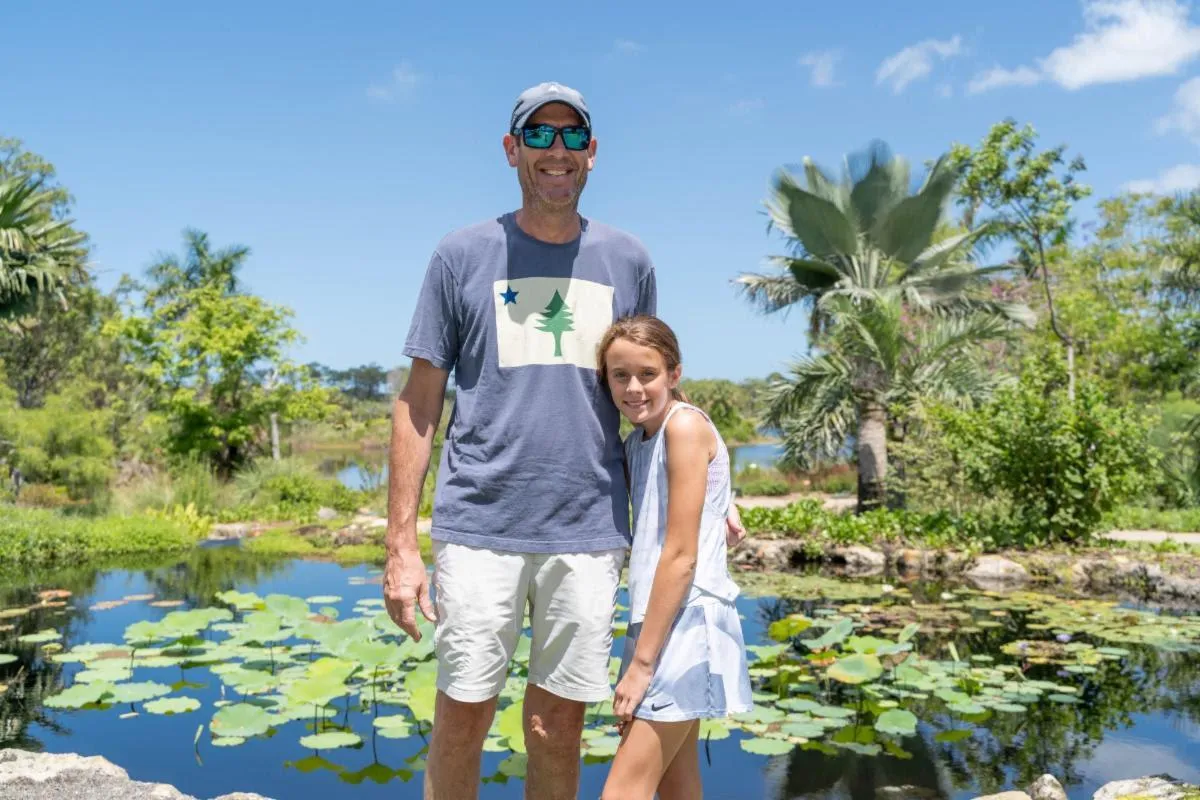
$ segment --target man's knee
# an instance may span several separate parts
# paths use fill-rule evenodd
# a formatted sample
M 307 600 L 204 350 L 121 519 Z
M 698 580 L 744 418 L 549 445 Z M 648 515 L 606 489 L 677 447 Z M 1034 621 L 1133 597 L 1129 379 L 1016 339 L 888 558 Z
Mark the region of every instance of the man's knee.
M 496 702 L 495 698 L 479 702 L 464 702 L 455 700 L 444 693 L 438 692 L 434 726 L 438 738 L 448 743 L 474 744 L 481 743 L 485 739 L 494 717 Z
M 542 697 L 532 703 L 527 700 L 524 722 L 527 749 L 555 752 L 573 752 L 578 754 L 585 713 L 585 703 L 567 700 L 542 692 Z

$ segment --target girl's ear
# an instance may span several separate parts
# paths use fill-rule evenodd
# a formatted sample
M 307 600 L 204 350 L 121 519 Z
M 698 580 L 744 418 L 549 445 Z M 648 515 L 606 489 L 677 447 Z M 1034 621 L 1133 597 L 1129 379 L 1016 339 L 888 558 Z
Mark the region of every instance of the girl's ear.
M 681 364 L 670 370 L 669 377 L 669 386 L 672 390 L 678 388 L 682 374 L 682 366 Z

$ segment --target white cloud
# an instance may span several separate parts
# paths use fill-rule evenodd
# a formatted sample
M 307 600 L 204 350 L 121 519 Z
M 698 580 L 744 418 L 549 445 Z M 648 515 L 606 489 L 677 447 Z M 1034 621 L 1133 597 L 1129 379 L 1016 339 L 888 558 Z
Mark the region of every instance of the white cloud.
M 899 94 L 911 83 L 929 75 L 932 70 L 935 56 L 944 60 L 962 53 L 961 37 L 956 35 L 947 41 L 930 39 L 908 47 L 884 60 L 877 71 L 877 84 L 890 83 L 893 93 Z
M 1177 192 L 1186 191 L 1200 187 L 1200 164 L 1180 164 L 1164 170 L 1157 178 L 1131 181 L 1124 186 L 1125 190 L 1138 193 L 1173 194 Z
M 938 86 L 938 95 L 943 98 L 951 98 L 954 94 L 954 87 L 949 83 L 943 83 Z
M 1118 733 L 1103 740 L 1096 748 L 1092 757 L 1085 766 L 1087 776 L 1091 780 L 1101 784 L 1146 774 L 1146 764 L 1153 763 L 1153 772 L 1168 774 L 1177 779 L 1190 782 L 1200 780 L 1200 770 L 1182 757 L 1186 754 L 1169 744 L 1158 743 L 1128 734 Z
M 1014 70 L 1010 70 L 997 66 L 974 77 L 969 83 L 967 88 L 968 94 L 975 94 L 1006 86 L 1029 86 L 1039 83 L 1042 79 L 1042 75 L 1038 71 L 1028 67 L 1020 67 Z
M 625 54 L 629 55 L 638 53 L 645 52 L 646 47 L 638 42 L 626 39 L 617 39 L 614 43 L 613 52 L 617 54 Z
M 1156 121 L 1155 130 L 1160 133 L 1179 131 L 1200 141 L 1200 78 L 1193 78 L 1180 86 L 1175 93 L 1173 107 L 1169 113 Z
M 368 87 L 367 94 L 371 99 L 384 102 L 391 102 L 410 95 L 423 80 L 423 76 L 416 72 L 410 63 L 406 61 L 395 67 L 388 81 Z
M 1045 59 L 1039 59 L 1036 68 L 1025 66 L 1013 70 L 993 69 L 976 77 L 971 83 L 980 92 L 1006 85 L 1033 85 L 1036 76 L 1052 81 L 1069 90 L 1076 90 L 1090 85 L 1131 81 L 1149 77 L 1176 74 L 1185 65 L 1200 55 L 1200 27 L 1190 24 L 1188 6 L 1180 0 L 1084 0 L 1084 32 L 1078 34 L 1070 44 L 1054 49 Z
M 746 116 L 765 107 L 765 101 L 761 98 L 746 98 L 735 103 L 728 109 L 731 114 L 737 116 Z
M 836 63 L 842 57 L 838 50 L 827 50 L 808 53 L 798 59 L 798 65 L 811 68 L 811 84 L 816 87 L 828 87 L 834 85 L 834 71 Z

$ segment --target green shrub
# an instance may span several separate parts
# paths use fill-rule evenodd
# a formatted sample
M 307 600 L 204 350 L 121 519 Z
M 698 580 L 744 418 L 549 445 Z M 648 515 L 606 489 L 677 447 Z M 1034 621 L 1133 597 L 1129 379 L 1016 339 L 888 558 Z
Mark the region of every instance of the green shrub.
M 1112 529 L 1161 530 L 1171 532 L 1200 532 L 1200 508 L 1182 509 L 1154 509 L 1125 506 L 1114 510 L 1104 518 L 1105 527 Z
M 47 509 L 62 509 L 70 507 L 76 503 L 70 497 L 65 487 L 48 484 L 31 483 L 21 487 L 18 497 L 18 505 L 29 507 Z
M 28 482 L 47 484 L 64 487 L 71 499 L 77 501 L 93 501 L 101 498 L 106 492 L 113 473 L 112 461 L 115 450 L 107 435 L 108 412 L 90 409 L 78 398 L 54 394 L 40 409 L 0 408 L 0 430 L 11 431 L 9 462 L 20 469 Z
M 208 512 L 214 511 L 224 504 L 225 489 L 209 462 L 199 458 L 193 457 L 182 460 L 170 470 L 170 506 L 193 506 L 201 511 Z
M 791 488 L 787 482 L 778 479 L 764 478 L 747 482 L 740 485 L 741 493 L 746 496 L 782 496 L 791 493 Z
M 79 563 L 104 556 L 181 550 L 193 546 L 199 537 L 185 522 L 141 516 L 114 516 L 91 518 L 67 516 L 51 511 L 0 506 L 0 562 L 12 564 L 61 563 Z
M 990 405 L 968 411 L 944 409 L 940 413 L 948 446 L 972 489 L 983 497 L 1001 494 L 1011 507 L 1010 520 L 1021 528 L 1023 537 L 1042 543 L 1083 541 L 1099 529 L 1104 515 L 1119 504 L 1140 495 L 1155 480 L 1157 456 L 1148 439 L 1148 423 L 1135 409 L 1109 407 L 1097 386 L 1080 383 L 1074 402 L 1069 401 L 1057 375 L 1039 368 L 1027 370 L 1017 385 L 1001 390 Z

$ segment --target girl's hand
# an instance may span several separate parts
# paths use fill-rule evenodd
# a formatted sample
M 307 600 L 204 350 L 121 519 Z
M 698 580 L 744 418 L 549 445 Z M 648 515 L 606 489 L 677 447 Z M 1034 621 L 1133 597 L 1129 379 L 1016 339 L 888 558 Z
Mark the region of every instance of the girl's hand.
M 621 731 L 633 718 L 634 713 L 644 697 L 649 686 L 653 671 L 650 667 L 638 664 L 635 660 L 629 667 L 616 688 L 613 706 L 615 715 L 618 719 L 618 727 Z
M 735 548 L 739 546 L 746 536 L 746 530 L 740 519 L 740 512 L 736 505 L 731 503 L 729 512 L 726 520 L 727 526 L 727 546 L 730 548 Z

